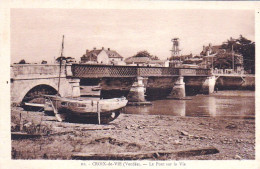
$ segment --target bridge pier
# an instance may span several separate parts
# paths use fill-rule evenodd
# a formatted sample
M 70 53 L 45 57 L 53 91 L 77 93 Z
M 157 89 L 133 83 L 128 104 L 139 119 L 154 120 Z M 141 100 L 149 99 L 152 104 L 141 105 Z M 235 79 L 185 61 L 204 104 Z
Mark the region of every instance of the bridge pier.
M 72 97 L 80 97 L 80 79 L 68 79 L 68 81 L 72 89 L 71 96 Z M 65 88 L 62 90 L 67 90 Z
M 167 98 L 178 99 L 180 99 L 186 97 L 185 88 L 184 78 L 183 76 L 179 76 L 177 79 L 177 80 L 174 84 L 174 85 L 170 94 Z
M 133 84 L 130 89 L 129 94 L 127 96 L 128 101 L 131 102 L 143 102 L 147 101 L 145 99 L 145 93 L 146 89 L 143 82 L 144 78 L 139 76 L 138 78 L 137 76 L 137 79 Z
M 203 81 L 202 87 L 200 92 L 203 94 L 210 94 L 214 92 L 214 91 L 216 80 L 215 76 L 208 76 L 204 82 Z

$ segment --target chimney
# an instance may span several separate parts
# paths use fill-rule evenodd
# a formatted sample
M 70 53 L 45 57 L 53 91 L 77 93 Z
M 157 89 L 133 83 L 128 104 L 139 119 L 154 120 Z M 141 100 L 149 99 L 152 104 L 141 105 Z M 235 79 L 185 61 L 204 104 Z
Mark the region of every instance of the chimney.
M 102 47 L 102 50 L 104 50 L 104 47 Z
M 94 47 L 93 50 L 96 50 L 96 47 Z
M 87 49 L 86 52 L 86 54 L 90 51 Z
M 212 45 L 213 44 L 209 43 L 209 52 L 211 55 L 212 51 Z
M 108 48 L 108 51 L 110 51 L 110 48 Z
M 204 45 L 203 46 L 203 51 L 204 53 L 206 49 Z

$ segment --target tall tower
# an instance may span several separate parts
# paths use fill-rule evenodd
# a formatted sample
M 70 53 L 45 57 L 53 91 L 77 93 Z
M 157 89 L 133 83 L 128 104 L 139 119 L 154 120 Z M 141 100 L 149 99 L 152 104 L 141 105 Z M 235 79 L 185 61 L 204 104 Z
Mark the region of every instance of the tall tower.
M 173 44 L 171 52 L 172 52 L 171 55 L 172 58 L 179 56 L 180 56 L 180 52 L 181 50 L 179 48 L 179 38 L 174 38 L 171 40 L 173 43 Z

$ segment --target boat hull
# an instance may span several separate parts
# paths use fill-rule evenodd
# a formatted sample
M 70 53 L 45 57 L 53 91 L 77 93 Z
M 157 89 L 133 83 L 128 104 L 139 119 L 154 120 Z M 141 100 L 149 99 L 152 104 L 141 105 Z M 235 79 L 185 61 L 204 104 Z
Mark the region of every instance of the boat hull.
M 72 122 L 76 122 L 94 124 L 98 124 L 99 122 L 99 120 L 98 113 L 92 113 L 94 112 L 89 113 L 85 113 L 72 111 L 67 109 L 59 109 L 58 111 L 61 116 L 62 114 L 62 119 L 63 117 L 64 121 Z M 100 112 L 100 123 L 102 124 L 106 124 L 116 119 L 120 114 L 123 108 L 117 110 L 106 112 Z
M 120 113 L 126 105 L 128 101 L 124 98 L 106 99 L 97 101 L 89 100 L 67 99 L 68 98 L 55 97 L 51 96 L 49 100 L 46 100 L 45 105 L 45 111 L 46 113 L 50 112 L 54 110 L 53 107 L 57 110 L 55 116 L 62 120 L 63 121 L 75 122 L 92 123 L 97 123 L 106 124 L 112 121 L 117 118 L 120 114 Z

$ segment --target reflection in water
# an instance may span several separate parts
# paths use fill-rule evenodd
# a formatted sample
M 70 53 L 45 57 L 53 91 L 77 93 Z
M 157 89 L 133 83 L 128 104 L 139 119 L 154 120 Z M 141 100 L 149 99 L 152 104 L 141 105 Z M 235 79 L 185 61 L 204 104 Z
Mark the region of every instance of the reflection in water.
M 217 115 L 217 111 L 216 98 L 214 97 L 209 97 L 208 100 L 208 111 L 210 115 L 210 116 L 215 117 Z
M 182 116 L 188 116 L 197 117 L 195 116 L 204 117 L 224 117 L 247 118 L 254 118 L 255 114 L 255 102 L 254 91 L 221 91 L 216 94 L 212 95 L 205 95 L 191 96 L 192 100 L 160 100 L 152 101 L 153 105 L 151 106 L 127 106 L 125 113 L 136 114 L 155 114 L 159 115 L 161 114 L 165 115 Z
M 137 106 L 138 110 L 138 112 L 142 112 L 142 114 L 149 114 L 150 109 L 151 108 L 147 106 L 139 107 L 141 106 Z
M 186 116 L 186 101 L 184 100 L 180 100 L 178 104 L 176 105 L 179 105 L 174 108 L 173 106 L 173 109 L 177 112 L 179 112 L 179 115 L 182 116 Z

